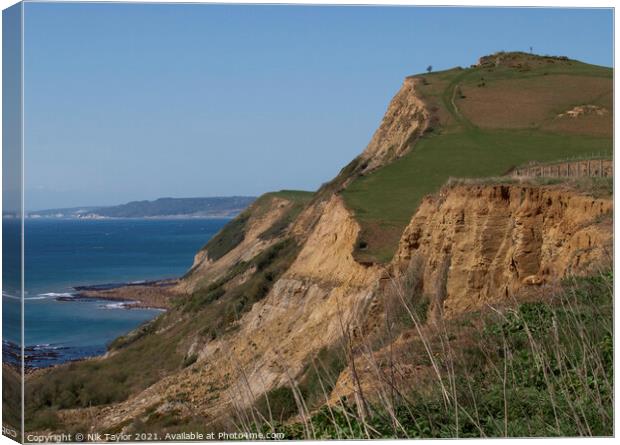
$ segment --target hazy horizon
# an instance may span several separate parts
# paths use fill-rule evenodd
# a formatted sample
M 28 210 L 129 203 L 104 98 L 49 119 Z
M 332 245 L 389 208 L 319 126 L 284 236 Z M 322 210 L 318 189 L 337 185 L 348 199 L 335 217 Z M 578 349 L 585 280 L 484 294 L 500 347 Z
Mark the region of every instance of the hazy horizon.
M 88 204 L 65 207 L 55 207 L 45 208 L 27 209 L 27 213 L 34 213 L 43 211 L 88 208 L 95 208 L 112 207 L 139 202 L 146 202 L 144 201 L 152 202 L 165 199 L 193 199 L 226 198 L 257 198 L 257 195 L 237 195 L 223 196 L 186 196 L 176 197 L 164 196 L 151 199 L 143 199 L 119 202 L 104 205 L 94 204 Z
M 474 64 L 480 56 L 502 50 L 516 50 L 564 56 L 599 65 L 612 66 L 613 11 L 609 9 L 527 8 L 481 8 L 205 5 L 195 4 L 91 4 L 25 3 L 25 102 L 26 210 L 109 205 L 168 197 L 253 196 L 279 189 L 316 190 L 366 147 L 392 97 L 406 76 L 424 71 L 431 64 L 435 71 Z

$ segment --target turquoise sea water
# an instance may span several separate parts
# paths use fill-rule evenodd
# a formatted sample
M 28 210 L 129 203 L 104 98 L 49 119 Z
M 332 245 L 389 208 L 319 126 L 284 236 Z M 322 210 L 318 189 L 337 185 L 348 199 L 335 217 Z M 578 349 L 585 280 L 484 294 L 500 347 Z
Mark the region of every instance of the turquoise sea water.
M 57 301 L 58 296 L 72 296 L 74 286 L 132 282 L 156 279 L 177 277 L 185 273 L 192 264 L 194 254 L 229 220 L 222 219 L 161 220 L 147 219 L 89 220 L 33 219 L 25 221 L 25 336 L 26 354 L 35 357 L 32 366 L 43 366 L 89 355 L 101 354 L 112 340 L 159 314 L 159 310 L 143 309 L 124 309 L 109 301 L 96 300 L 78 301 Z M 19 316 L 20 302 L 16 291 L 19 287 L 5 269 L 3 295 L 3 340 L 15 343 L 19 343 L 20 321 Z M 4 220 L 5 241 L 3 250 L 10 249 L 18 233 L 18 221 Z

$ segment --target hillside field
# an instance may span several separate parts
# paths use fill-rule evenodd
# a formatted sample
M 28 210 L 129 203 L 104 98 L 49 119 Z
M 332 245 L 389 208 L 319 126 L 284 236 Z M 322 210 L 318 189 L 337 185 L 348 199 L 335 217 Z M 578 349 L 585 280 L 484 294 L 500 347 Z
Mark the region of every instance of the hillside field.
M 392 258 L 401 233 L 424 196 L 436 192 L 450 177 L 475 178 L 504 175 L 511 168 L 529 161 L 550 161 L 592 156 L 610 156 L 613 148 L 612 133 L 612 69 L 590 65 L 570 60 L 510 53 L 503 56 L 498 65 L 488 61 L 467 69 L 456 69 L 422 75 L 421 94 L 436 118 L 434 128 L 419 140 L 405 156 L 366 176 L 360 176 L 342 192 L 347 204 L 354 212 L 363 229 L 355 255 L 360 261 L 387 262 Z M 601 114 L 593 113 L 576 117 L 558 116 L 581 105 L 595 105 Z

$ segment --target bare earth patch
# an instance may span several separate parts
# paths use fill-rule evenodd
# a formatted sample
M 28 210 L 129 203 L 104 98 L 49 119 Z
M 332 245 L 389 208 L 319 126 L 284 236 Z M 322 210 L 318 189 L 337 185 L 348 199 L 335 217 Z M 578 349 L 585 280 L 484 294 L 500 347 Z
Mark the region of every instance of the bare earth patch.
M 510 129 L 538 127 L 555 118 L 559 111 L 570 109 L 576 104 L 595 104 L 600 101 L 607 102 L 610 86 L 609 79 L 601 77 L 590 77 L 570 75 L 547 75 L 528 78 L 490 81 L 483 87 L 472 85 L 462 85 L 463 98 L 458 100 L 458 106 L 463 115 L 474 124 L 482 128 L 503 128 Z M 593 115 L 598 119 L 607 119 L 609 115 Z M 600 108 L 607 108 L 605 103 L 600 103 Z M 584 126 L 583 133 L 589 133 L 588 128 Z M 598 128 L 594 133 L 599 134 Z
M 606 108 L 595 105 L 589 105 L 584 105 L 576 106 L 565 112 L 558 115 L 557 118 L 570 118 L 574 119 L 586 115 L 592 115 L 603 116 L 609 113 Z

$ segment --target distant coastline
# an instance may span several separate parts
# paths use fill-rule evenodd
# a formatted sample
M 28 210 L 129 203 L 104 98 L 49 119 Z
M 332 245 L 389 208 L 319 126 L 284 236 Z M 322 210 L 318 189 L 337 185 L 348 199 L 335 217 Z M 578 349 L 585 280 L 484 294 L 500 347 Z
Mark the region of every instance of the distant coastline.
M 205 219 L 226 218 L 233 218 L 241 212 L 257 198 L 251 196 L 233 196 L 229 197 L 187 198 L 161 198 L 151 201 L 134 201 L 124 204 L 112 206 L 88 206 L 50 209 L 25 212 L 25 218 L 30 219 L 84 219 L 88 220 L 107 219 L 130 219 L 134 218 L 165 219 L 176 219 L 199 218 Z M 17 217 L 13 214 L 3 214 L 3 217 Z
M 119 217 L 113 217 L 97 215 L 71 216 L 46 216 L 40 215 L 36 212 L 25 214 L 25 219 L 36 220 L 82 220 L 86 221 L 99 220 L 172 220 L 201 219 L 211 220 L 214 219 L 232 219 L 240 213 L 221 215 L 211 215 L 189 214 L 169 215 L 147 216 Z M 3 215 L 3 217 L 11 219 L 17 219 L 19 216 L 11 215 Z

